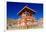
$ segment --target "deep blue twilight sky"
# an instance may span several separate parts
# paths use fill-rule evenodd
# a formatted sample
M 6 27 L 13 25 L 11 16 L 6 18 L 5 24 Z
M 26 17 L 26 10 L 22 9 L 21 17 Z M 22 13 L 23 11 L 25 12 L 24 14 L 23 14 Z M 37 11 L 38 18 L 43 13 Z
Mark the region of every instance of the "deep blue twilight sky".
M 35 3 L 27 3 L 15 2 L 7 2 L 7 17 L 10 18 L 15 19 L 19 17 L 17 13 L 25 6 L 28 5 L 29 8 L 31 8 L 36 11 L 36 14 L 34 15 L 37 19 L 42 18 L 43 18 L 43 4 Z

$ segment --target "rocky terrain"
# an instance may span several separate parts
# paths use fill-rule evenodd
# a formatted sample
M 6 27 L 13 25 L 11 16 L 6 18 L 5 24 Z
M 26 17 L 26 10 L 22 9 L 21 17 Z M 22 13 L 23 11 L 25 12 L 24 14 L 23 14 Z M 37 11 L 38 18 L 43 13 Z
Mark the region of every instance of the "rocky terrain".
M 21 23 L 20 19 L 15 19 L 17 20 L 13 19 L 8 19 L 7 22 L 7 29 L 32 29 L 36 28 L 34 29 L 38 28 L 42 28 L 43 26 L 43 19 L 41 17 L 39 20 L 35 20 L 35 22 L 33 24 L 31 21 L 27 21 L 23 22 L 23 20 Z

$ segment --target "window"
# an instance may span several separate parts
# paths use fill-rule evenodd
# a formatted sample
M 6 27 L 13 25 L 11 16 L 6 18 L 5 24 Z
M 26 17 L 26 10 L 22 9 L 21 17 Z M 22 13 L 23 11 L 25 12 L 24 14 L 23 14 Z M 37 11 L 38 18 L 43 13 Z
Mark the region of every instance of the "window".
M 23 13 L 27 16 L 29 16 L 29 12 L 27 12 Z

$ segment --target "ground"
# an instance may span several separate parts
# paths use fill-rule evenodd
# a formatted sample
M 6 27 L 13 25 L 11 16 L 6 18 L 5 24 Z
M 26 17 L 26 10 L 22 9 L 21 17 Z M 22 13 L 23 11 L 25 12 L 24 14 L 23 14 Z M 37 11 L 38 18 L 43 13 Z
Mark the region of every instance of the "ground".
M 21 22 L 17 19 L 18 20 L 8 20 L 7 27 L 7 29 L 31 29 L 42 28 L 43 27 L 43 23 L 42 20 L 36 21 L 33 23 L 30 21 L 25 22 Z

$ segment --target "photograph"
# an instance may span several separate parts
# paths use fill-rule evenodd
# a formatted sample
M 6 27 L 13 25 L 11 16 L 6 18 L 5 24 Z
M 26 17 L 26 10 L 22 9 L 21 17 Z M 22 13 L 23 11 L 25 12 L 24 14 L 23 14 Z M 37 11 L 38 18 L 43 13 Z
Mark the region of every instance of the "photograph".
M 22 29 L 38 29 L 43 28 L 43 4 L 39 3 L 31 3 L 19 2 L 7 2 L 7 7 L 6 5 L 7 9 L 7 22 L 6 20 L 7 24 L 7 30 L 11 30 Z

